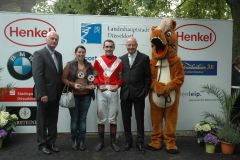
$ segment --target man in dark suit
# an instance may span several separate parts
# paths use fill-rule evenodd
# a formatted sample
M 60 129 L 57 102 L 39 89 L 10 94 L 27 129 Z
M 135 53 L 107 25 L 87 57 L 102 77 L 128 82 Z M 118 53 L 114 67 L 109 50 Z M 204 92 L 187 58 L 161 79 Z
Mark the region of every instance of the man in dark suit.
M 122 74 L 123 82 L 120 93 L 121 105 L 122 116 L 124 129 L 125 133 L 126 141 L 124 148 L 125 151 L 129 150 L 132 146 L 133 140 L 131 130 L 132 105 L 134 105 L 135 114 L 137 126 L 137 135 L 136 146 L 140 152 L 145 152 L 144 139 L 144 116 L 145 102 L 145 98 L 148 94 L 150 86 L 151 80 L 149 58 L 148 56 L 136 50 L 138 45 L 137 41 L 133 36 L 127 39 L 126 47 L 128 52 L 121 57 L 122 62 L 123 66 L 123 72 Z
M 34 95 L 37 101 L 37 137 L 39 145 L 39 150 L 46 154 L 50 154 L 53 152 L 59 152 L 59 148 L 55 146 L 55 142 L 57 137 L 57 126 L 59 107 L 59 101 L 61 94 L 62 88 L 62 84 L 61 77 L 63 70 L 62 59 L 62 55 L 58 52 L 55 49 L 58 43 L 59 36 L 56 32 L 52 31 L 47 33 L 46 42 L 47 45 L 42 49 L 35 52 L 33 58 L 32 64 L 32 68 L 33 78 L 35 83 L 34 90 Z

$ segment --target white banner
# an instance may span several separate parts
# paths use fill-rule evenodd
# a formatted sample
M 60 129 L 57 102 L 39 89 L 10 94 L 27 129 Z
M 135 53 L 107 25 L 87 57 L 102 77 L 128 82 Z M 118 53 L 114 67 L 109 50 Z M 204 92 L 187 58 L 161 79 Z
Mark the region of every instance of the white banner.
M 103 54 L 102 44 L 105 39 L 110 39 L 114 40 L 116 44 L 115 55 L 120 56 L 126 53 L 125 41 L 127 37 L 133 36 L 137 38 L 139 44 L 138 49 L 151 57 L 151 46 L 149 38 L 151 27 L 160 24 L 161 18 L 127 17 L 105 16 L 54 15 L 12 13 L 0 13 L 0 49 L 0 66 L 5 68 L 0 74 L 0 86 L 2 87 L 9 83 L 13 83 L 16 88 L 8 92 L 0 99 L 0 103 L 5 106 L 10 112 L 15 113 L 20 117 L 16 131 L 19 132 L 29 133 L 36 132 L 35 126 L 36 122 L 36 104 L 32 96 L 33 79 L 31 73 L 31 64 L 32 54 L 37 50 L 44 47 L 46 35 L 48 31 L 54 30 L 58 32 L 60 36 L 59 44 L 56 50 L 62 53 L 64 64 L 74 58 L 74 50 L 77 45 L 81 44 L 85 46 L 87 51 L 87 61 L 94 62 L 95 58 Z M 178 54 L 181 58 L 185 69 L 185 79 L 184 84 L 181 89 L 181 95 L 178 120 L 178 130 L 192 130 L 195 123 L 203 119 L 202 115 L 204 111 L 219 113 L 219 104 L 214 97 L 202 92 L 202 86 L 208 84 L 213 84 L 220 87 L 230 93 L 231 85 L 232 36 L 232 21 L 226 20 L 206 20 L 184 19 L 176 19 L 179 45 L 178 50 Z M 69 110 L 60 107 L 58 126 L 58 132 L 70 132 L 70 123 Z M 87 123 L 87 132 L 97 132 L 96 102 L 92 101 L 88 114 Z M 150 109 L 148 98 L 146 99 L 145 120 L 145 131 L 151 131 Z M 123 131 L 120 107 L 119 103 L 118 130 Z M 136 130 L 134 113 L 132 119 L 133 130 Z

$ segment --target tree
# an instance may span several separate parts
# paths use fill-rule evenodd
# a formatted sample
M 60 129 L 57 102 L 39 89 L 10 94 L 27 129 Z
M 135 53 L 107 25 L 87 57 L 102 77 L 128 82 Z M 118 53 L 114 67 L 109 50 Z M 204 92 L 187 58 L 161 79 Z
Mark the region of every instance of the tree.
M 239 0 L 56 0 L 56 1 L 52 9 L 53 13 L 77 14 L 103 15 L 109 15 L 132 16 L 159 17 L 166 16 L 172 16 L 178 18 L 184 18 L 217 19 L 233 19 L 233 48 L 232 46 L 233 59 L 238 55 L 240 55 L 240 5 Z M 46 3 L 41 3 L 43 4 L 38 7 L 43 8 L 42 11 L 49 10 L 50 9 L 45 7 Z M 34 11 L 41 11 L 39 9 Z
M 226 0 L 226 2 L 230 8 L 231 9 L 231 13 L 233 21 L 233 47 L 232 51 L 233 55 L 233 60 L 236 56 L 240 55 L 240 4 L 239 0 Z

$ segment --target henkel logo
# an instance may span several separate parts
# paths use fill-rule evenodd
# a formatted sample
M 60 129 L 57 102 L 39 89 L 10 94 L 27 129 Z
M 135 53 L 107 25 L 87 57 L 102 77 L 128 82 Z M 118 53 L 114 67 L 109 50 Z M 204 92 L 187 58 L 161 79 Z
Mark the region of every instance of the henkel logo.
M 54 27 L 49 23 L 40 19 L 32 18 L 25 18 L 21 19 L 15 20 L 9 23 L 4 29 L 4 33 L 6 38 L 10 41 L 18 45 L 31 47 L 40 46 L 46 44 L 46 36 L 49 31 L 56 31 Z
M 215 43 L 216 39 L 216 35 L 214 31 L 210 28 L 206 26 L 199 24 L 188 24 L 184 25 L 177 27 L 176 32 L 177 30 L 178 42 L 179 47 L 189 50 L 200 50 L 205 49 L 211 46 Z

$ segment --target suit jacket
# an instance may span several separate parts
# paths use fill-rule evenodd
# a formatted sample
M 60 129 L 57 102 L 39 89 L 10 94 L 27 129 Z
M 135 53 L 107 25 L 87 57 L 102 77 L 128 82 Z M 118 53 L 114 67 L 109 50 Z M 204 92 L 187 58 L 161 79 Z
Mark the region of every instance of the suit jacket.
M 121 87 L 120 96 L 121 100 L 125 100 L 130 96 L 131 98 L 138 99 L 145 99 L 149 91 L 150 86 L 151 82 L 150 65 L 149 57 L 141 52 L 137 51 L 138 52 L 133 64 L 131 68 L 130 69 L 128 54 L 123 55 L 121 58 L 123 66 L 122 76 L 123 78 L 123 83 Z
M 44 48 L 35 52 L 33 56 L 32 65 L 32 70 L 33 78 L 35 83 L 34 88 L 34 95 L 36 99 L 40 99 L 43 96 L 48 96 L 48 100 L 51 101 L 55 101 L 60 99 L 60 97 L 62 89 L 62 85 L 61 76 L 63 71 L 62 56 L 59 52 L 55 51 L 55 54 L 58 64 L 59 71 L 57 73 L 57 70 L 55 64 L 51 55 L 46 47 L 44 47 Z

